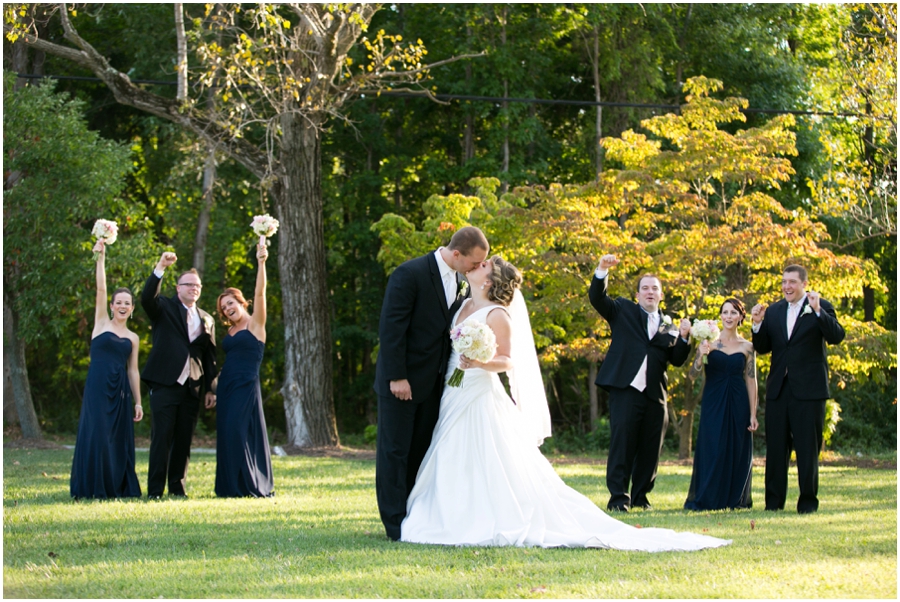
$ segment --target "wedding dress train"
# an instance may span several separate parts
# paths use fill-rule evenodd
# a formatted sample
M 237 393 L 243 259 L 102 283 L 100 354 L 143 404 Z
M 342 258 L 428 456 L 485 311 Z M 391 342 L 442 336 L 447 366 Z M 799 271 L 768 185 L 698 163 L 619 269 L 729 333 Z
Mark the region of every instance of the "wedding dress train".
M 468 369 L 460 387 L 445 387 L 431 445 L 419 470 L 416 482 L 407 502 L 407 515 L 401 526 L 401 540 L 407 542 L 458 545 L 494 546 L 589 547 L 656 552 L 697 550 L 728 545 L 731 541 L 690 533 L 681 533 L 666 529 L 633 527 L 610 517 L 586 497 L 566 485 L 539 451 L 533 436 L 534 428 L 505 391 L 497 374 L 478 369 Z M 468 319 L 486 321 L 488 313 L 501 306 L 489 306 L 475 312 Z M 453 351 L 447 371 L 447 379 L 458 365 L 459 355 Z

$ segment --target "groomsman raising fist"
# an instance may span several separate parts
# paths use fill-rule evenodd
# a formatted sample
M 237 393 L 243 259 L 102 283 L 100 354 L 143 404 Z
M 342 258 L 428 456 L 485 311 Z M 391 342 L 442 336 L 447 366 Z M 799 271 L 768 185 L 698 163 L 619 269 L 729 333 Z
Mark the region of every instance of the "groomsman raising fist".
M 684 318 L 677 328 L 670 317 L 658 310 L 663 297 L 660 280 L 653 274 L 644 274 L 638 280 L 636 288 L 638 303 L 622 297 L 612 299 L 607 294 L 608 272 L 620 262 L 614 255 L 608 254 L 601 257 L 590 286 L 589 297 L 593 307 L 608 321 L 612 334 L 609 349 L 597 375 L 596 384 L 609 392 L 611 437 L 607 471 L 607 485 L 611 495 L 608 510 L 628 511 L 632 507 L 651 508 L 647 495 L 653 488 L 667 422 L 667 365 L 682 366 L 690 355 L 690 321 Z
M 161 283 L 166 269 L 173 265 L 177 258 L 174 253 L 164 252 L 145 284 L 141 296 L 141 303 L 151 320 L 153 346 L 141 376 L 150 389 L 151 420 L 151 437 L 148 474 L 148 498 L 160 498 L 168 482 L 169 495 L 185 497 L 185 482 L 190 453 L 190 447 L 202 398 L 208 410 L 215 406 L 216 376 L 215 328 L 213 318 L 195 305 L 202 291 L 201 278 L 194 268 L 177 276 L 176 296 L 170 298 L 160 296 Z

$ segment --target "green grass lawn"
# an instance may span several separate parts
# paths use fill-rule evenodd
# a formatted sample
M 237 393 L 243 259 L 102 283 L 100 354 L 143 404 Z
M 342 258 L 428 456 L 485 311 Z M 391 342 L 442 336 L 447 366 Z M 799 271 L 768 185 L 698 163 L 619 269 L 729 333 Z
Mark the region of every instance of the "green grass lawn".
M 72 501 L 67 493 L 72 450 L 4 449 L 3 536 L 4 597 L 21 598 L 206 598 L 229 597 L 252 598 L 499 598 L 897 598 L 897 470 L 827 465 L 820 470 L 820 511 L 813 515 L 751 511 L 688 513 L 681 509 L 690 479 L 690 466 L 663 465 L 651 499 L 656 509 L 622 516 L 630 524 L 695 531 L 733 540 L 731 547 L 688 553 L 646 553 L 580 549 L 460 548 L 395 543 L 386 540 L 378 517 L 374 489 L 374 460 L 297 457 L 273 457 L 277 496 L 269 499 L 218 500 L 213 495 L 215 456 L 195 453 L 188 478 L 189 500 Z M 605 465 L 567 460 L 556 468 L 565 481 L 605 508 Z M 762 507 L 763 468 L 754 468 L 753 498 Z M 146 487 L 147 454 L 138 452 L 139 480 Z M 796 472 L 792 469 L 788 505 L 797 503 Z

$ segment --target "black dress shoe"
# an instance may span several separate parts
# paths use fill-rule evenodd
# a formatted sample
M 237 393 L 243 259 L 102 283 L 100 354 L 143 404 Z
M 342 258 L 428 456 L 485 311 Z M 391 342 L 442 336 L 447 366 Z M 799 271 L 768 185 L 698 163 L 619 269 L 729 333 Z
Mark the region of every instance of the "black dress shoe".
M 648 511 L 653 509 L 650 503 L 648 502 L 640 505 L 634 505 L 631 507 L 636 507 Z
M 608 505 L 608 511 L 617 512 L 623 512 L 627 513 L 628 511 L 628 507 L 623 505 L 621 506 L 614 506 L 610 505 L 609 507 Z

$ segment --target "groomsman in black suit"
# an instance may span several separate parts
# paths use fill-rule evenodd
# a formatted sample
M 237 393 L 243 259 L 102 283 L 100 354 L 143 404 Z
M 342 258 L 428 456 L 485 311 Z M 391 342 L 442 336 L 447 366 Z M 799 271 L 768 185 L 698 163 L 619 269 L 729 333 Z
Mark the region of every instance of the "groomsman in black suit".
M 215 343 L 215 323 L 210 315 L 196 306 L 202 287 L 199 274 L 192 269 L 178 276 L 176 297 L 160 297 L 161 282 L 165 272 L 177 259 L 174 253 L 164 252 L 144 286 L 140 301 L 151 320 L 152 348 L 141 376 L 150 389 L 151 419 L 151 438 L 148 477 L 148 498 L 161 498 L 168 480 L 169 495 L 186 497 L 184 486 L 190 454 L 190 447 L 199 412 L 200 400 L 204 399 L 206 409 L 214 408 L 217 373 Z
M 752 342 L 758 354 L 772 353 L 771 367 L 766 386 L 765 433 L 766 443 L 765 510 L 783 510 L 787 496 L 788 469 L 792 448 L 796 451 L 800 493 L 797 505 L 797 513 L 810 513 L 818 510 L 818 456 L 822 446 L 826 399 L 830 397 L 826 344 L 838 344 L 844 339 L 845 331 L 839 323 L 832 305 L 815 292 L 805 290 L 808 284 L 806 268 L 798 265 L 789 265 L 784 269 L 782 283 L 784 298 L 768 308 L 760 304 L 752 307 Z
M 667 423 L 667 365 L 682 366 L 690 354 L 690 321 L 684 318 L 677 328 L 670 318 L 658 309 L 663 297 L 660 280 L 654 275 L 644 275 L 638 280 L 637 303 L 622 297 L 612 299 L 607 294 L 607 272 L 620 262 L 614 255 L 603 255 L 591 284 L 589 295 L 592 306 L 608 321 L 611 331 L 610 347 L 597 376 L 596 384 L 609 392 L 611 438 L 607 468 L 607 486 L 611 494 L 608 510 L 627 511 L 635 507 L 651 509 L 647 495 L 653 488 Z
M 406 515 L 406 500 L 413 487 L 419 467 L 429 446 L 439 413 L 439 408 L 450 351 L 449 329 L 452 318 L 468 293 L 468 283 L 461 277 L 486 260 L 489 245 L 481 229 L 465 226 L 455 233 L 447 246 L 404 263 L 394 270 L 388 281 L 379 324 L 379 350 L 374 388 L 378 396 L 378 414 L 376 460 L 376 493 L 381 518 L 389 538 L 399 541 L 401 524 Z

